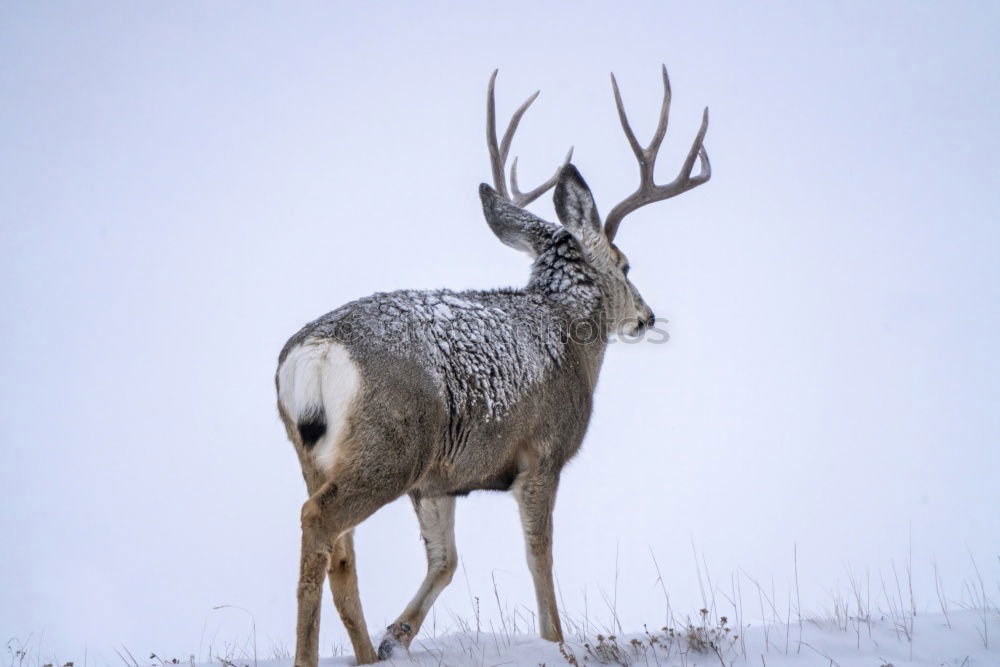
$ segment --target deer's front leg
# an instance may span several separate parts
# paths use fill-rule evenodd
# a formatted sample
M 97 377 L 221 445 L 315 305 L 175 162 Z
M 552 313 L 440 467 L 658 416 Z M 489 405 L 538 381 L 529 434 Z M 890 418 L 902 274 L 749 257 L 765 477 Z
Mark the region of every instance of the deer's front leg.
M 552 571 L 553 564 L 552 553 L 552 517 L 558 481 L 558 473 L 527 471 L 515 482 L 514 491 L 519 507 L 524 534 L 528 563 L 534 582 L 538 607 L 540 632 L 543 639 L 562 643 L 563 638 L 556 600 Z
M 394 651 L 401 646 L 408 647 L 421 626 L 427 614 L 440 593 L 451 581 L 457 566 L 457 553 L 454 537 L 455 497 L 427 498 L 411 496 L 420 526 L 421 536 L 425 544 L 427 560 L 427 574 L 417 593 L 399 617 L 388 628 L 378 650 L 379 658 L 383 660 L 393 657 Z

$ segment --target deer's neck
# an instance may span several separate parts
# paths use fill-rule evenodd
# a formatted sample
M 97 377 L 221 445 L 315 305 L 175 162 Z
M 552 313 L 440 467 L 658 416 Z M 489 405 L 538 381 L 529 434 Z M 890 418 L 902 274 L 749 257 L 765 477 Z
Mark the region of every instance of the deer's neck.
M 561 230 L 554 235 L 546 248 L 535 260 L 527 289 L 542 295 L 548 300 L 555 303 L 573 320 L 590 321 L 603 325 L 606 319 L 603 315 L 605 300 L 599 285 L 598 275 L 593 268 L 586 264 L 580 254 L 579 246 L 568 232 Z
M 596 382 L 607 345 L 609 319 L 606 312 L 607 300 L 600 287 L 599 277 L 594 269 L 583 261 L 577 244 L 567 232 L 561 231 L 554 235 L 550 244 L 535 261 L 527 290 L 539 295 L 558 309 L 562 323 L 566 328 L 562 336 L 567 346 L 566 354 L 581 364 L 580 370 L 587 379 L 591 390 Z

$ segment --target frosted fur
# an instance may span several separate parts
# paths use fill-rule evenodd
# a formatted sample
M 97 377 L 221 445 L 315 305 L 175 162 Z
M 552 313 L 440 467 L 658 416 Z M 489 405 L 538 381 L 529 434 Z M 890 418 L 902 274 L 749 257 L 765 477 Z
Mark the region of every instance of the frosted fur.
M 546 303 L 541 294 L 528 290 L 455 292 L 446 290 L 428 291 L 403 291 L 376 294 L 351 303 L 322 317 L 310 324 L 298 335 L 306 339 L 327 338 L 338 341 L 361 354 L 378 351 L 386 356 L 404 356 L 413 360 L 433 378 L 440 397 L 453 414 L 480 413 L 485 419 L 496 419 L 506 414 L 527 388 L 542 380 L 548 372 L 559 364 L 563 354 L 566 313 Z M 562 282 L 569 280 L 564 271 L 546 272 L 546 278 Z
M 599 250 L 605 254 L 595 261 L 593 248 L 582 249 L 590 234 L 580 240 L 565 228 L 547 222 L 499 197 L 492 189 L 484 185 L 480 191 L 490 228 L 508 245 L 525 250 L 535 257 L 528 286 L 520 289 L 465 291 L 439 290 L 406 290 L 375 294 L 345 305 L 308 324 L 287 343 L 280 359 L 300 344 L 310 339 L 339 341 L 355 359 L 402 357 L 411 360 L 431 377 L 439 396 L 447 405 L 449 413 L 463 419 L 502 419 L 526 392 L 561 365 L 571 335 L 602 336 L 608 321 L 617 315 L 606 307 L 620 300 L 618 281 L 609 285 L 605 273 L 613 263 L 606 245 Z M 593 339 L 596 355 L 603 356 L 603 345 Z

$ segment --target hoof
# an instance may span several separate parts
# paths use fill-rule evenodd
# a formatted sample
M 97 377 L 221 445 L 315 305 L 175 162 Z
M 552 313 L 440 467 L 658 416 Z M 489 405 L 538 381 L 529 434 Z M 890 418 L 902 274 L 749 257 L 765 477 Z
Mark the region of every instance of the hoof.
M 378 649 L 378 656 L 379 660 L 386 660 L 394 656 L 398 656 L 401 651 L 406 649 L 410 641 L 412 629 L 410 625 L 406 623 L 397 623 L 389 626 Z
M 398 651 L 401 647 L 400 641 L 387 637 L 383 639 L 378 648 L 377 654 L 380 661 L 388 660 L 398 653 Z

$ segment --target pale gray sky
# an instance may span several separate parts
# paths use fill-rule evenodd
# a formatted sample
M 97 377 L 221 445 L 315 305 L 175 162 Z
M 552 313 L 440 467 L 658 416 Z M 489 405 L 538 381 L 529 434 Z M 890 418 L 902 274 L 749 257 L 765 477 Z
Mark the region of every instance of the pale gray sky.
M 875 574 L 906 558 L 910 526 L 918 605 L 935 606 L 930 561 L 935 558 L 955 599 L 974 555 L 993 582 L 1000 571 L 1000 455 L 1000 132 L 1000 6 L 995 3 L 257 3 L 134 3 L 9 3 L 0 10 L 0 369 L 1 469 L 0 632 L 43 642 L 42 653 L 56 659 L 117 661 L 112 645 L 183 658 L 249 632 L 241 612 L 211 609 L 229 603 L 253 612 L 262 653 L 292 638 L 302 480 L 275 410 L 273 375 L 278 350 L 299 325 L 355 297 L 399 287 L 485 287 L 523 284 L 527 261 L 495 240 L 482 220 L 476 186 L 489 177 L 483 130 L 486 79 L 497 66 L 499 115 L 506 117 L 532 90 L 542 89 L 513 146 L 526 182 L 547 177 L 570 145 L 604 212 L 635 187 L 636 169 L 614 112 L 607 72 L 615 70 L 640 141 L 648 141 L 659 105 L 659 63 L 670 67 L 675 100 L 659 178 L 672 178 L 708 104 L 713 180 L 702 188 L 629 217 L 618 240 L 632 260 L 634 281 L 672 334 L 670 345 L 615 346 L 607 356 L 585 450 L 565 471 L 556 513 L 556 571 L 569 613 L 606 623 L 619 553 L 618 612 L 626 628 L 660 624 L 664 605 L 649 551 L 655 553 L 675 606 L 686 613 L 700 606 L 691 542 L 721 582 L 739 567 L 786 593 L 797 543 L 804 606 L 821 609 L 849 566 Z M 485 617 L 493 610 L 491 575 L 510 604 L 534 605 L 514 504 L 506 495 L 480 494 L 459 503 L 457 533 L 464 570 L 436 605 L 439 629 L 479 595 Z M 425 565 L 409 503 L 397 501 L 358 530 L 362 598 L 373 634 L 398 613 L 418 585 Z M 331 604 L 324 613 L 323 654 L 345 636 Z M 532 207 L 551 219 L 550 201 Z

